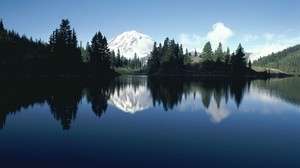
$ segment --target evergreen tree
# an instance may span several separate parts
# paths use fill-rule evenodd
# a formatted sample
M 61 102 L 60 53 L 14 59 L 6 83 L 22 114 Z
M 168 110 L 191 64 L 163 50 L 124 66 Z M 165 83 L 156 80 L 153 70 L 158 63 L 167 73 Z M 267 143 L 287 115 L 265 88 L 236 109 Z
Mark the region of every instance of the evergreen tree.
M 160 46 L 160 47 L 155 46 L 158 44 L 155 42 L 154 41 L 153 49 L 151 53 L 151 55 L 147 62 L 148 72 L 151 74 L 155 72 L 159 69 L 160 65 L 160 57 L 159 59 L 160 51 L 159 51 L 161 48 L 160 49 L 161 45 Z
M 250 59 L 248 62 L 248 68 L 251 69 L 252 68 L 252 64 Z
M 220 41 L 218 47 L 216 50 L 214 54 L 214 61 L 219 62 L 223 61 L 224 59 L 224 55 L 223 51 L 222 44 Z
M 133 64 L 133 69 L 138 69 L 138 66 L 139 62 L 138 64 L 139 61 L 136 53 L 134 53 Z
M 113 49 L 111 53 L 110 51 L 110 58 L 111 66 L 112 68 L 116 67 L 116 57 L 115 52 Z
M 230 50 L 228 46 L 227 49 L 227 50 L 225 54 L 225 64 L 229 64 L 230 60 Z
M 62 21 L 60 25 L 60 28 L 55 30 L 52 34 L 49 39 L 50 51 L 52 54 L 52 59 L 56 65 L 60 68 L 60 71 L 64 69 L 65 70 L 69 71 L 75 67 L 78 67 L 75 65 L 77 65 L 82 62 L 81 54 L 81 50 L 80 49 L 77 45 L 77 39 L 76 34 L 74 28 L 72 31 L 71 28 L 70 23 L 68 19 L 62 19 Z
M 82 49 L 82 58 L 83 62 L 90 62 L 90 53 L 89 55 L 91 48 L 89 42 L 87 42 L 86 47 L 85 49 Z
M 238 72 L 238 71 L 241 72 L 241 70 L 244 70 L 246 66 L 247 62 L 246 63 L 247 59 L 246 60 L 244 50 L 243 48 L 241 44 L 240 43 L 236 51 L 236 53 L 232 56 L 231 61 L 232 65 L 234 70 Z
M 106 37 L 103 36 L 100 31 L 94 35 L 92 39 L 91 44 L 90 54 L 91 58 L 90 62 L 95 65 L 99 65 L 101 68 L 105 69 L 109 69 L 110 65 L 110 55 L 109 50 L 107 46 L 107 42 Z
M 207 42 L 204 47 L 203 50 L 203 57 L 204 61 L 212 61 L 212 56 L 213 54 L 211 44 L 210 42 Z
M 4 27 L 2 20 L 1 18 L 0 23 L 0 32 L 3 32 L 5 30 Z
M 119 47 L 117 51 L 116 62 L 116 67 L 121 67 L 122 62 L 121 61 L 121 57 Z
M 189 54 L 188 49 L 186 47 L 185 55 L 188 56 Z

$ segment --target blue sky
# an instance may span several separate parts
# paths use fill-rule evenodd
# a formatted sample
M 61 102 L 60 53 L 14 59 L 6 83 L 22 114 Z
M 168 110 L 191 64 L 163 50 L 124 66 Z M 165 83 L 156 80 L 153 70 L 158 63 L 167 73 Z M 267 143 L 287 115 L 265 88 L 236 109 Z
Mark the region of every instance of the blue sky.
M 174 38 L 177 42 L 182 43 L 186 48 L 201 50 L 205 42 L 211 41 L 214 47 L 219 41 L 223 42 L 224 50 L 228 45 L 232 51 L 236 49 L 238 43 L 241 43 L 247 52 L 254 52 L 253 58 L 300 43 L 300 0 L 245 0 L 241 1 L 235 0 L 211 0 L 207 1 L 185 0 L 147 0 L 143 1 L 139 0 L 88 0 L 84 1 L 66 0 L 53 0 L 49 1 L 33 0 L 19 1 L 21 0 L 0 0 L 0 16 L 3 20 L 4 24 L 7 29 L 13 29 L 21 34 L 24 34 L 47 41 L 52 31 L 59 26 L 61 19 L 68 18 L 75 29 L 79 40 L 82 40 L 84 44 L 91 39 L 96 32 L 101 31 L 109 40 L 125 31 L 136 30 L 150 36 L 156 41 L 161 42 L 167 37 Z

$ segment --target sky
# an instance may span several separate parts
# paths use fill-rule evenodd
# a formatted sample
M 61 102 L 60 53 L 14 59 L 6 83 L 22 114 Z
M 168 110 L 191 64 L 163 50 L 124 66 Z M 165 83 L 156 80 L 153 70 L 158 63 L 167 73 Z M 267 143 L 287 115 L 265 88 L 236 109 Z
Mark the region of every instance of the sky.
M 254 54 L 251 57 L 252 60 L 271 53 L 276 52 L 293 45 L 300 44 L 300 0 L 205 0 L 102 0 L 53 0 L 49 1 L 43 0 L 0 0 L 0 18 L 2 18 L 5 28 L 10 30 L 14 30 L 20 34 L 37 39 L 41 39 L 47 42 L 53 30 L 59 27 L 61 19 L 69 19 L 72 27 L 76 31 L 78 39 L 82 41 L 83 45 L 90 41 L 93 35 L 98 31 L 110 39 L 126 31 L 136 30 L 141 33 L 148 35 L 158 42 L 162 42 L 167 37 L 174 40 L 190 50 L 202 51 L 204 44 L 209 40 L 212 44 L 214 50 L 220 41 L 224 50 L 229 47 L 233 53 L 240 42 L 246 51 Z

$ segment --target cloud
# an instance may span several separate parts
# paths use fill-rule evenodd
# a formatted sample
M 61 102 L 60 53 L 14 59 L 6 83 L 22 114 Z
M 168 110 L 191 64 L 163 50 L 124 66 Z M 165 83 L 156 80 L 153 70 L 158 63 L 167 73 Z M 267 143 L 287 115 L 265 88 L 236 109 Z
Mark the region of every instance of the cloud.
M 206 109 L 206 113 L 211 116 L 211 120 L 212 122 L 218 124 L 216 123 L 220 123 L 223 120 L 227 118 L 230 114 L 229 109 L 228 111 L 227 107 L 225 103 L 222 103 L 220 107 L 218 107 L 216 102 L 213 100 L 210 104 L 208 109 Z
M 263 56 L 266 56 L 272 53 L 275 53 L 294 45 L 299 44 L 300 40 L 300 36 L 293 37 L 289 37 L 285 34 L 265 33 L 265 35 L 264 33 L 260 39 L 264 39 L 264 40 L 263 44 L 259 45 L 255 45 L 249 48 L 248 51 L 252 53 L 250 56 L 251 61 L 252 60 L 255 60 Z
M 205 40 L 205 39 L 200 36 L 195 34 L 191 35 L 183 33 L 182 32 L 179 36 L 179 40 L 181 44 L 184 44 L 182 45 L 188 48 L 191 49 L 199 48 L 201 45 Z
M 208 32 L 205 36 L 201 36 L 196 34 L 189 35 L 191 34 L 182 33 L 178 36 L 179 38 L 179 43 L 184 44 L 182 45 L 190 50 L 194 50 L 195 48 L 198 50 L 202 50 L 203 47 L 206 42 L 209 41 L 211 42 L 213 48 L 215 48 L 217 47 L 219 42 L 221 42 L 223 44 L 227 42 L 229 38 L 233 36 L 234 34 L 234 32 L 229 28 L 224 25 L 224 23 L 218 22 L 214 24 L 213 23 L 212 30 Z
M 291 45 L 287 44 L 275 43 L 268 44 L 270 43 L 265 43 L 267 44 L 264 44 L 260 46 L 256 46 L 252 49 L 248 51 L 251 53 L 250 58 L 252 60 L 256 60 L 263 56 L 266 56 L 272 53 L 275 53 L 280 51 L 284 49 L 289 47 Z
M 264 36 L 265 40 L 273 40 L 273 39 L 275 36 L 275 34 L 273 33 L 266 33 L 262 36 Z
M 216 47 L 218 44 L 220 42 L 224 44 L 228 39 L 234 35 L 234 33 L 230 28 L 226 27 L 223 23 L 219 22 L 215 24 L 214 24 L 212 28 L 214 29 L 207 34 L 207 39 L 211 42 L 212 46 Z
M 259 38 L 258 35 L 246 34 L 244 36 L 243 34 L 243 38 L 242 36 L 244 42 L 249 42 L 255 40 L 257 40 Z

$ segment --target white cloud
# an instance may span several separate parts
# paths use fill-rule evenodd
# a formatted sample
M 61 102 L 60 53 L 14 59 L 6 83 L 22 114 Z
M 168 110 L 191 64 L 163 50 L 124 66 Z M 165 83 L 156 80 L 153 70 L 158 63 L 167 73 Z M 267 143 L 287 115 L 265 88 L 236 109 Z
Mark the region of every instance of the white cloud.
M 250 58 L 251 60 L 255 60 L 263 56 L 266 56 L 272 53 L 273 52 L 275 53 L 289 47 L 291 45 L 286 44 L 274 43 L 269 44 L 267 43 L 265 44 L 260 46 L 256 46 L 252 49 L 248 51 L 251 52 Z
M 257 40 L 259 38 L 258 35 L 246 34 L 244 36 L 243 34 L 243 38 L 242 36 L 244 42 L 249 42 L 255 40 Z
M 212 102 L 210 104 L 208 109 L 206 109 L 206 113 L 211 116 L 211 121 L 217 124 L 218 123 L 219 123 L 223 120 L 227 118 L 230 114 L 229 109 L 228 111 L 227 107 L 225 103 L 222 103 L 220 107 L 218 107 L 216 102 L 214 101 L 216 100 L 212 100 Z
M 273 33 L 266 33 L 262 36 L 264 36 L 265 40 L 273 40 L 273 39 L 275 36 L 275 34 Z
M 179 40 L 181 44 L 184 44 L 182 45 L 190 50 L 192 49 L 199 48 L 204 41 L 206 40 L 200 36 L 195 34 L 191 35 L 183 33 L 182 32 L 179 36 Z
M 203 47 L 206 42 L 209 41 L 211 42 L 213 48 L 216 48 L 219 42 L 223 43 L 222 44 L 226 43 L 228 39 L 234 35 L 234 32 L 229 28 L 224 25 L 224 23 L 218 22 L 212 26 L 212 30 L 207 33 L 206 36 L 202 36 L 195 34 L 189 35 L 191 34 L 181 33 L 179 36 L 179 43 L 184 44 L 182 45 L 190 50 L 198 49 L 196 50 L 202 50 Z
M 214 48 L 218 45 L 219 42 L 224 43 L 222 44 L 226 43 L 227 40 L 234 35 L 234 33 L 230 28 L 226 27 L 223 23 L 219 22 L 213 25 L 213 30 L 211 31 L 207 34 L 207 38 L 211 43 Z
M 289 47 L 300 43 L 300 36 L 292 37 L 288 37 L 288 36 L 284 34 L 266 33 L 263 35 L 264 43 L 261 45 L 256 45 L 251 47 L 248 51 L 252 53 L 250 57 L 251 60 L 255 60 L 263 56 L 266 56 L 272 53 L 273 52 L 275 53 L 280 51 Z

